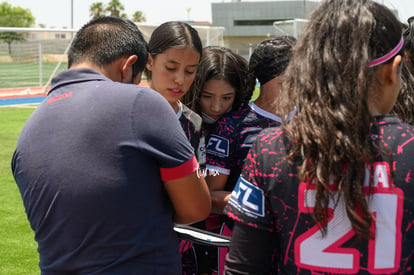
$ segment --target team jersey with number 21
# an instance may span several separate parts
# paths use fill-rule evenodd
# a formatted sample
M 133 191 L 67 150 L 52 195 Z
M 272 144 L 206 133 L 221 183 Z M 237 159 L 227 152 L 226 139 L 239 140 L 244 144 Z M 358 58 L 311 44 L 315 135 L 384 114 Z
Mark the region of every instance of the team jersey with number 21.
M 373 227 L 375 239 L 357 242 L 350 221 L 347 216 L 342 193 L 333 187 L 333 197 L 338 204 L 330 203 L 331 216 L 327 225 L 327 233 L 324 237 L 313 221 L 311 215 L 315 200 L 315 185 L 311 183 L 299 183 L 295 174 L 295 162 L 289 163 L 284 159 L 292 145 L 283 132 L 283 128 L 271 128 L 261 131 L 247 157 L 242 174 L 237 183 L 225 211 L 227 215 L 241 223 L 263 230 L 275 232 L 277 255 L 274 259 L 279 267 L 279 274 L 409 274 L 414 271 L 414 130 L 412 126 L 403 123 L 393 115 L 376 117 L 379 127 L 379 132 L 371 135 L 373 139 L 379 138 L 392 157 L 391 165 L 382 154 L 375 154 L 375 163 L 373 163 L 374 178 L 369 183 L 368 165 L 364 192 L 371 212 L 375 217 Z M 250 247 L 260 253 L 260 244 Z M 331 177 L 330 184 L 335 187 L 335 178 Z

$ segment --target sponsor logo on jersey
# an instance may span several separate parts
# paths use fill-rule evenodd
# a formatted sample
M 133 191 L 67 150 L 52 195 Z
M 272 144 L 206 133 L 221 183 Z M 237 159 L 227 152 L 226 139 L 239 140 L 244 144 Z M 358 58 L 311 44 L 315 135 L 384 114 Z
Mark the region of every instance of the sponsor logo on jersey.
M 65 93 L 54 97 L 47 100 L 47 104 L 50 104 L 55 102 L 58 101 L 68 98 L 72 97 L 73 96 L 72 92 L 68 92 L 70 93 Z
M 248 181 L 241 177 L 240 176 L 232 192 L 232 195 L 229 202 L 230 204 L 246 215 L 254 218 L 263 217 L 265 216 L 264 209 L 264 194 L 262 190 Z
M 221 157 L 228 157 L 229 155 L 229 140 L 220 136 L 215 135 L 211 135 L 207 145 L 207 153 Z

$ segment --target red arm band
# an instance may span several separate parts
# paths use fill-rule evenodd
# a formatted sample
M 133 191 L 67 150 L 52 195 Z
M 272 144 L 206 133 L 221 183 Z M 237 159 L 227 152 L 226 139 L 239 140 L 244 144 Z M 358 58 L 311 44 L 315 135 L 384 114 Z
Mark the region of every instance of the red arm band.
M 195 171 L 198 167 L 199 165 L 194 155 L 191 159 L 184 163 L 176 167 L 168 168 L 160 168 L 161 178 L 164 181 L 174 180 L 188 175 Z

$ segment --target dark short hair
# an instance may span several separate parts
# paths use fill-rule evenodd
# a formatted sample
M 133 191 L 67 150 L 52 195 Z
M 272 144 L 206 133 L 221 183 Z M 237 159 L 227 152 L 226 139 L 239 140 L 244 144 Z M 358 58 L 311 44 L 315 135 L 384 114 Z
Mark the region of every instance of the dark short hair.
M 133 65 L 133 78 L 140 72 L 143 71 L 148 59 L 148 45 L 139 29 L 132 21 L 110 16 L 104 16 L 93 20 L 84 25 L 77 33 L 71 45 L 68 55 L 68 67 L 86 61 L 91 62 L 100 67 L 107 65 L 124 56 L 137 55 L 138 59 Z

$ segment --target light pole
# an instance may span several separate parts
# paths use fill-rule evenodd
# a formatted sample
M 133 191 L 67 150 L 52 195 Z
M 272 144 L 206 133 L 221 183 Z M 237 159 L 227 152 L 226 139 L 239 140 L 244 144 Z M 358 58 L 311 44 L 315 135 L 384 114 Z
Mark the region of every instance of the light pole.
M 190 22 L 190 17 L 191 7 L 187 7 L 186 9 L 187 15 L 187 21 Z
M 304 0 L 303 3 L 303 18 L 306 18 L 306 0 Z
M 71 29 L 73 29 L 73 18 L 74 20 L 73 13 L 73 0 L 71 0 Z
M 73 6 L 73 0 L 71 0 L 71 30 L 73 30 L 74 24 L 74 18 L 73 9 L 74 11 Z M 73 32 L 71 32 L 71 38 L 73 38 Z

